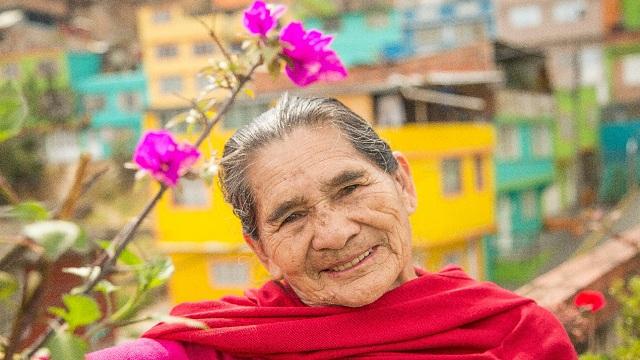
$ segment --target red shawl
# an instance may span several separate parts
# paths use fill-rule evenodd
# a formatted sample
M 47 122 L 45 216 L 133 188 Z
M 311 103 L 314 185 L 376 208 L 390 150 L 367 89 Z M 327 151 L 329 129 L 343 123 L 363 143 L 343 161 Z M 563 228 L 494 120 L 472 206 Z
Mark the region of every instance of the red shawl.
M 172 315 L 192 318 L 206 323 L 210 329 L 202 330 L 187 327 L 180 324 L 161 324 L 149 330 L 143 337 L 162 340 L 175 340 L 185 343 L 204 345 L 218 350 L 227 356 L 272 359 L 333 359 L 337 358 L 380 359 L 449 359 L 464 360 L 497 359 L 577 359 L 577 355 L 560 323 L 547 311 L 535 304 L 532 300 L 520 297 L 491 283 L 479 283 L 469 278 L 458 268 L 451 267 L 435 274 L 417 271 L 419 277 L 389 292 L 372 304 L 358 308 L 332 307 L 309 307 L 300 302 L 291 289 L 282 283 L 271 281 L 260 289 L 247 291 L 246 297 L 228 297 L 215 301 L 182 304 L 173 309 Z

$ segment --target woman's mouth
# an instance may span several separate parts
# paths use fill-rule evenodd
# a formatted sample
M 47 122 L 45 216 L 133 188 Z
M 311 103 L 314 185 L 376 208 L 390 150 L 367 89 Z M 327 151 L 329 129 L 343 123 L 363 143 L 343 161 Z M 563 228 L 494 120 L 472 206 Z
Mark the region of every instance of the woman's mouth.
M 367 250 L 354 258 L 350 261 L 330 268 L 324 271 L 332 273 L 337 273 L 346 271 L 355 268 L 365 260 L 370 257 L 373 252 L 374 252 L 376 247 L 374 247 Z

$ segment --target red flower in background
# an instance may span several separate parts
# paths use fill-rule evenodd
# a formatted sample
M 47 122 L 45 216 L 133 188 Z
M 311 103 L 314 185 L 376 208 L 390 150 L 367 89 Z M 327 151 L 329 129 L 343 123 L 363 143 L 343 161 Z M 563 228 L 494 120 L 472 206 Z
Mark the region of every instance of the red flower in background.
M 136 147 L 133 157 L 133 161 L 142 169 L 148 171 L 152 176 L 166 185 L 172 187 L 176 185 L 179 178 L 199 157 L 200 153 L 196 148 L 189 144 L 180 144 L 175 141 L 171 133 L 164 130 L 152 131 L 145 134 Z
M 590 312 L 594 313 L 602 309 L 606 304 L 606 300 L 604 296 L 600 291 L 585 290 L 580 292 L 579 292 L 575 298 L 574 303 L 578 308 L 589 310 Z

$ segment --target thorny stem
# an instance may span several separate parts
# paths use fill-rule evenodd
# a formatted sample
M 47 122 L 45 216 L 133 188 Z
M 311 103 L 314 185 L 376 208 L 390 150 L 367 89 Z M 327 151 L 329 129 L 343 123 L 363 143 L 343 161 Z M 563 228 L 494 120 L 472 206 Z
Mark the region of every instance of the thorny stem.
M 157 192 L 140 214 L 126 225 L 114 238 L 110 247 L 110 251 L 103 252 L 96 265 L 101 269 L 98 275 L 86 283 L 83 287 L 82 294 L 87 294 L 106 276 L 111 272 L 119 256 L 133 238 L 136 231 L 144 220 L 155 206 L 167 189 L 166 185 L 162 184 Z M 231 107 L 240 91 L 251 78 L 253 74 L 262 63 L 262 59 L 259 59 L 250 69 L 246 75 L 238 76 L 239 80 L 236 86 L 232 91 L 229 97 L 224 103 L 222 107 L 213 120 L 209 121 L 207 125 L 193 146 L 198 147 L 207 138 L 214 126 Z M 48 330 L 39 338 L 32 345 L 27 351 L 27 356 L 30 357 L 45 343 L 49 340 L 53 333 L 53 328 L 50 326 Z M 61 319 L 57 318 L 54 323 L 61 323 Z

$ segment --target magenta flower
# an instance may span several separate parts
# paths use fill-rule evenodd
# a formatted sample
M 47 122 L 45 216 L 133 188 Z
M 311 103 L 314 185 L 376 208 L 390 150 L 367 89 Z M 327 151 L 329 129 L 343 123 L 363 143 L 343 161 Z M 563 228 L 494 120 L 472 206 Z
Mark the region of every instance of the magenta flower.
M 189 144 L 178 144 L 174 139 L 171 133 L 165 130 L 152 131 L 145 134 L 136 147 L 133 157 L 133 161 L 142 169 L 150 172 L 152 176 L 166 185 L 172 187 L 176 185 L 179 177 L 199 158 L 200 154 L 196 148 Z
M 328 48 L 334 37 L 324 35 L 320 31 L 312 29 L 307 32 L 303 27 L 301 22 L 292 22 L 282 29 L 280 36 L 280 40 L 284 43 L 283 53 L 289 60 L 285 69 L 287 75 L 294 83 L 300 86 L 305 86 L 319 80 L 338 80 L 347 76 L 347 71 L 335 51 Z
M 267 4 L 263 1 L 257 0 L 248 9 L 244 11 L 244 16 L 243 21 L 244 25 L 250 33 L 257 35 L 264 36 L 277 25 L 277 19 L 283 14 L 286 9 L 286 7 L 282 5 L 275 5 Z

